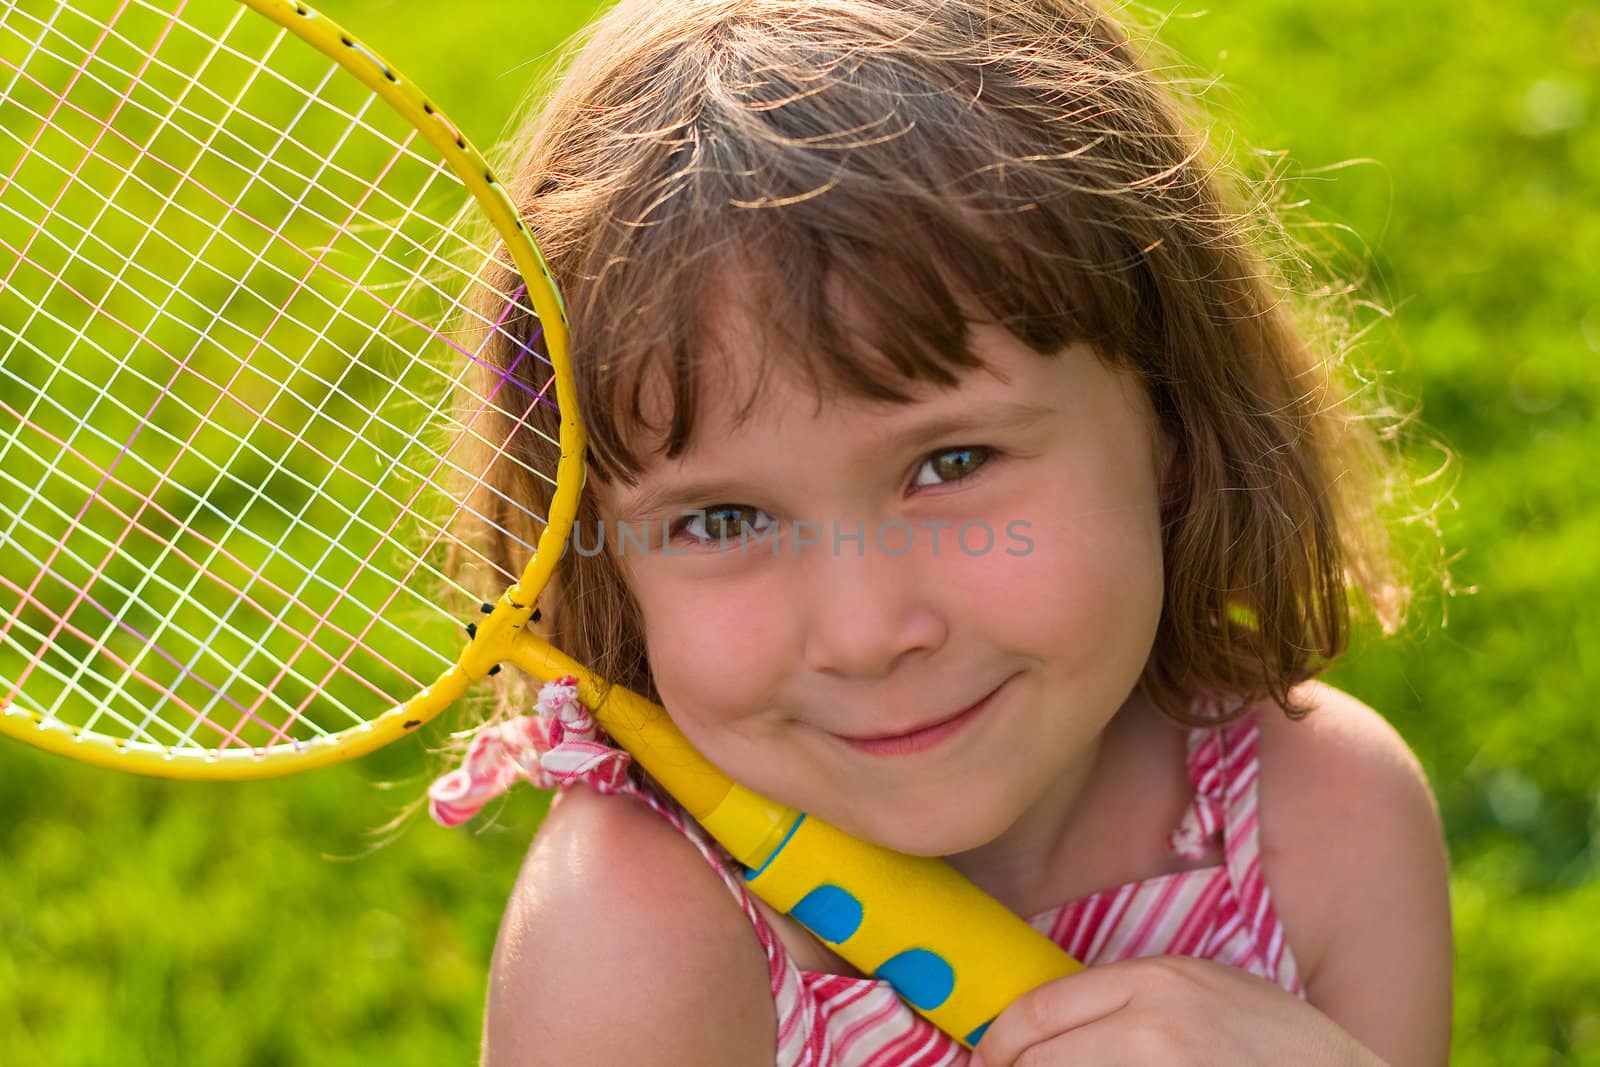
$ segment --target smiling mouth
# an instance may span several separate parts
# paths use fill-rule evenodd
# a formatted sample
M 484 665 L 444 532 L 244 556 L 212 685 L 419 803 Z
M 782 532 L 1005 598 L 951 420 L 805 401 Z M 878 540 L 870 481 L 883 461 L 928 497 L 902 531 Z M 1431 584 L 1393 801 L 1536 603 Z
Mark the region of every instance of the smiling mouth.
M 871 755 L 881 756 L 909 754 L 937 746 L 963 729 L 990 705 L 1007 683 L 1003 682 L 981 700 L 945 719 L 900 733 L 865 737 L 835 736 L 853 748 Z

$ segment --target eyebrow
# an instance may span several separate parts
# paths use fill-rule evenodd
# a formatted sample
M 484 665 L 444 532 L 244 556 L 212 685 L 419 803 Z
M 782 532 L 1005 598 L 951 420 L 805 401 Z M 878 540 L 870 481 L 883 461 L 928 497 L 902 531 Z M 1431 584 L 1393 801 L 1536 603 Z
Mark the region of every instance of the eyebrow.
M 869 451 L 874 455 L 904 450 L 913 444 L 957 433 L 966 433 L 977 437 L 1025 428 L 1058 413 L 1053 406 L 1023 401 L 1009 401 L 987 405 L 981 410 L 972 409 L 939 415 L 906 426 L 873 441 Z M 738 499 L 749 494 L 750 483 L 740 480 L 710 478 L 664 484 L 643 489 L 622 501 L 625 518 L 637 519 L 692 510 L 709 502 Z

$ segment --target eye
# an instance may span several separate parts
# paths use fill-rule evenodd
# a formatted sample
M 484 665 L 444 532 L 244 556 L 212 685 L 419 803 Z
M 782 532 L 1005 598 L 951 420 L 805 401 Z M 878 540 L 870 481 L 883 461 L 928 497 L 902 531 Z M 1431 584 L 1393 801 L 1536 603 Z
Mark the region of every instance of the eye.
M 992 450 L 984 446 L 958 446 L 939 450 L 929 455 L 918 469 L 914 484 L 920 487 L 958 482 L 972 475 L 988 462 L 992 455 Z
M 704 544 L 735 541 L 769 529 L 775 521 L 760 509 L 745 505 L 722 504 L 688 513 L 677 527 L 695 541 Z

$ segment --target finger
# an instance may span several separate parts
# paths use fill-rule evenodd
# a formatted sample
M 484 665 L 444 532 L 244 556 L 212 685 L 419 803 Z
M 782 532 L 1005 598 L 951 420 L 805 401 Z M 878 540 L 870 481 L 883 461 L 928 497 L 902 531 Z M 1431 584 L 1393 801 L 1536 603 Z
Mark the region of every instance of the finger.
M 1133 988 L 1123 969 L 1112 964 L 1086 970 L 1065 978 L 1050 982 L 1025 994 L 1010 1005 L 992 1022 L 974 1051 L 971 1067 L 1013 1067 L 1025 1051 L 1047 1043 L 1058 1036 L 1114 1015 L 1128 1006 L 1133 996 Z
M 1023 1049 L 1018 1058 L 1008 1062 L 1006 1067 L 1174 1067 L 1176 1061 L 1143 1058 L 1131 1047 L 1125 1030 L 1113 1022 L 1094 1021 L 1069 1033 L 1055 1036 Z M 989 1061 L 973 1058 L 968 1067 L 989 1067 Z

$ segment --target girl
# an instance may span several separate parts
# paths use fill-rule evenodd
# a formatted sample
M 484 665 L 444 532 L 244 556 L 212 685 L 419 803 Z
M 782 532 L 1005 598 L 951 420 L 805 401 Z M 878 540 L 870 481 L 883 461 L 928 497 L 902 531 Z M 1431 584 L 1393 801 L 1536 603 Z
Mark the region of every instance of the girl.
M 547 688 L 566 785 L 535 841 L 505 917 L 489 990 L 484 1057 L 489 1064 L 1438 1064 L 1448 1050 L 1451 949 L 1444 850 L 1427 783 L 1405 745 L 1370 708 L 1313 680 L 1344 651 L 1354 595 L 1391 629 L 1405 606 L 1371 507 L 1385 478 L 1384 455 L 1285 300 L 1265 210 L 1248 211 L 1121 28 L 1082 0 L 625 0 L 601 19 L 526 141 L 517 196 L 567 301 L 592 463 L 577 539 L 543 604 L 543 626 L 567 652 L 662 703 L 698 750 L 753 790 L 899 851 L 943 858 L 1090 967 L 1023 997 L 968 1052 L 748 892 L 710 839 Z M 490 467 L 488 500 L 540 500 L 513 462 Z M 531 544 L 520 507 L 489 516 Z M 509 536 L 498 547 L 508 566 L 523 550 Z M 520 432 L 516 448 L 538 452 L 540 434 Z

